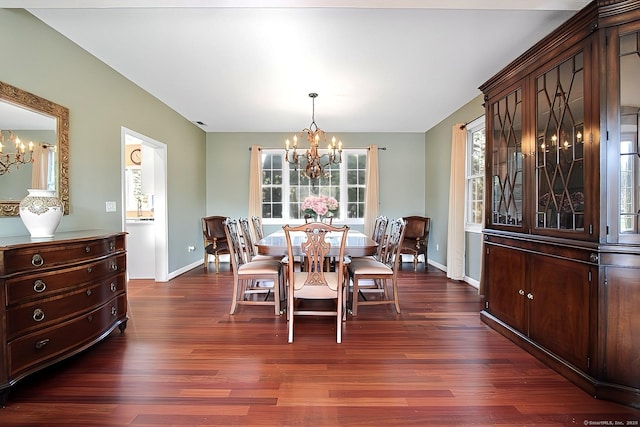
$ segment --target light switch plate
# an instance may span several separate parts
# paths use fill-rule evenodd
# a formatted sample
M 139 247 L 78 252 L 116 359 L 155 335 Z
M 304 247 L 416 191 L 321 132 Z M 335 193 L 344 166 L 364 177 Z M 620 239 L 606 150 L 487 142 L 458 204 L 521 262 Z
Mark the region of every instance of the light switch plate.
M 106 207 L 106 212 L 116 212 L 117 209 L 115 201 L 106 201 L 105 205 Z

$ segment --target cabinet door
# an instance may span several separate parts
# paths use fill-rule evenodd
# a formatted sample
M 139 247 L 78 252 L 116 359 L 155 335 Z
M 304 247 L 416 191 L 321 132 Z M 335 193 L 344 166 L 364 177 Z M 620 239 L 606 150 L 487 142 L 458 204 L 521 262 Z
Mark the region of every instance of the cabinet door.
M 512 327 L 526 334 L 525 291 L 525 256 L 524 252 L 493 245 L 486 245 L 485 266 L 487 289 L 487 311 Z
M 522 140 L 523 131 L 522 94 L 522 87 L 517 87 L 513 91 L 490 103 L 488 111 L 488 129 L 490 137 L 488 147 L 488 157 L 487 161 L 490 183 L 488 192 L 490 196 L 489 200 L 490 211 L 487 221 L 489 226 L 517 231 L 523 228 L 523 185 Z
M 605 284 L 604 289 L 606 293 L 604 299 L 606 306 L 605 341 L 604 345 L 605 359 L 605 376 L 607 381 L 640 389 L 640 275 L 636 269 L 617 267 L 610 267 L 605 270 Z
M 584 171 L 585 149 L 585 128 L 584 124 L 585 112 L 584 52 L 578 53 L 540 75 L 535 80 L 536 103 L 535 196 L 535 227 L 539 230 L 568 230 L 585 232 L 585 175 Z
M 575 366 L 586 372 L 588 368 L 589 348 L 590 302 L 590 266 L 580 263 L 542 255 L 530 255 L 529 260 L 532 273 L 530 277 L 530 288 L 526 295 L 530 305 L 529 330 L 530 338 Z
M 610 165 L 610 174 L 614 183 L 618 179 L 618 197 L 612 211 L 612 216 L 618 228 L 618 238 L 620 243 L 640 243 L 640 151 L 639 147 L 640 123 L 640 22 L 621 28 L 619 33 L 618 42 L 619 54 L 619 90 L 613 93 L 619 97 L 615 106 L 619 110 L 616 119 L 618 123 L 613 123 L 611 144 L 613 149 L 610 156 L 617 161 Z M 619 134 L 616 139 L 615 128 L 619 128 Z

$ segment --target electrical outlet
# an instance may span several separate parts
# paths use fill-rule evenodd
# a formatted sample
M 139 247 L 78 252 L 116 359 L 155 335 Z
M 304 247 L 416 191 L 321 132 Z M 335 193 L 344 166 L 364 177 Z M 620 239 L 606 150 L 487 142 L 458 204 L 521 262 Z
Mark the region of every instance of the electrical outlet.
M 116 212 L 117 210 L 117 206 L 115 201 L 107 201 L 106 200 L 105 205 L 106 212 Z
M 192 252 L 195 251 L 195 247 L 191 245 L 190 244 L 187 248 L 188 252 Z
M 439 251 L 439 244 L 436 244 L 436 251 Z

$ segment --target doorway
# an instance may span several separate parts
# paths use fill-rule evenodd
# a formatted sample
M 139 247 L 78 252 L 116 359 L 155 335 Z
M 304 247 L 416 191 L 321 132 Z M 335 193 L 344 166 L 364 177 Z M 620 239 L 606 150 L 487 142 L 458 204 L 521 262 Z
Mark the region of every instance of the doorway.
M 159 282 L 168 282 L 168 254 L 167 189 L 167 148 L 165 144 L 122 126 L 121 130 L 122 158 L 122 228 L 127 234 L 127 267 L 129 278 L 136 279 L 153 279 Z

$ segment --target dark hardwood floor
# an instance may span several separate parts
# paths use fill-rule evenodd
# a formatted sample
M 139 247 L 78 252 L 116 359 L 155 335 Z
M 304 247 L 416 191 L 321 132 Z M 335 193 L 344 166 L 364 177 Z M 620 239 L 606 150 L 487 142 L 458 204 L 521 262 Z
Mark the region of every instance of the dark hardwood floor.
M 12 390 L 5 409 L 0 409 L 0 424 L 14 426 L 59 425 L 70 426 L 123 425 L 146 426 L 173 425 L 311 426 L 364 425 L 376 426 L 491 425 L 514 426 L 610 425 L 638 425 L 640 411 L 614 403 L 595 399 L 479 321 L 481 301 L 475 289 L 465 284 L 447 280 L 445 274 L 432 267 L 414 274 L 412 264 L 405 264 L 400 276 L 401 315 L 397 315 L 391 306 L 362 306 L 356 319 L 349 318 L 344 327 L 343 344 L 336 344 L 333 318 L 302 318 L 296 321 L 295 343 L 287 345 L 286 316 L 275 317 L 270 306 L 240 306 L 237 315 L 229 316 L 231 279 L 227 264 L 222 264 L 223 272 L 206 274 L 201 266 L 166 284 L 134 279 L 129 284 L 129 323 L 124 335 L 115 330 L 104 342 L 69 360 L 20 381 Z

